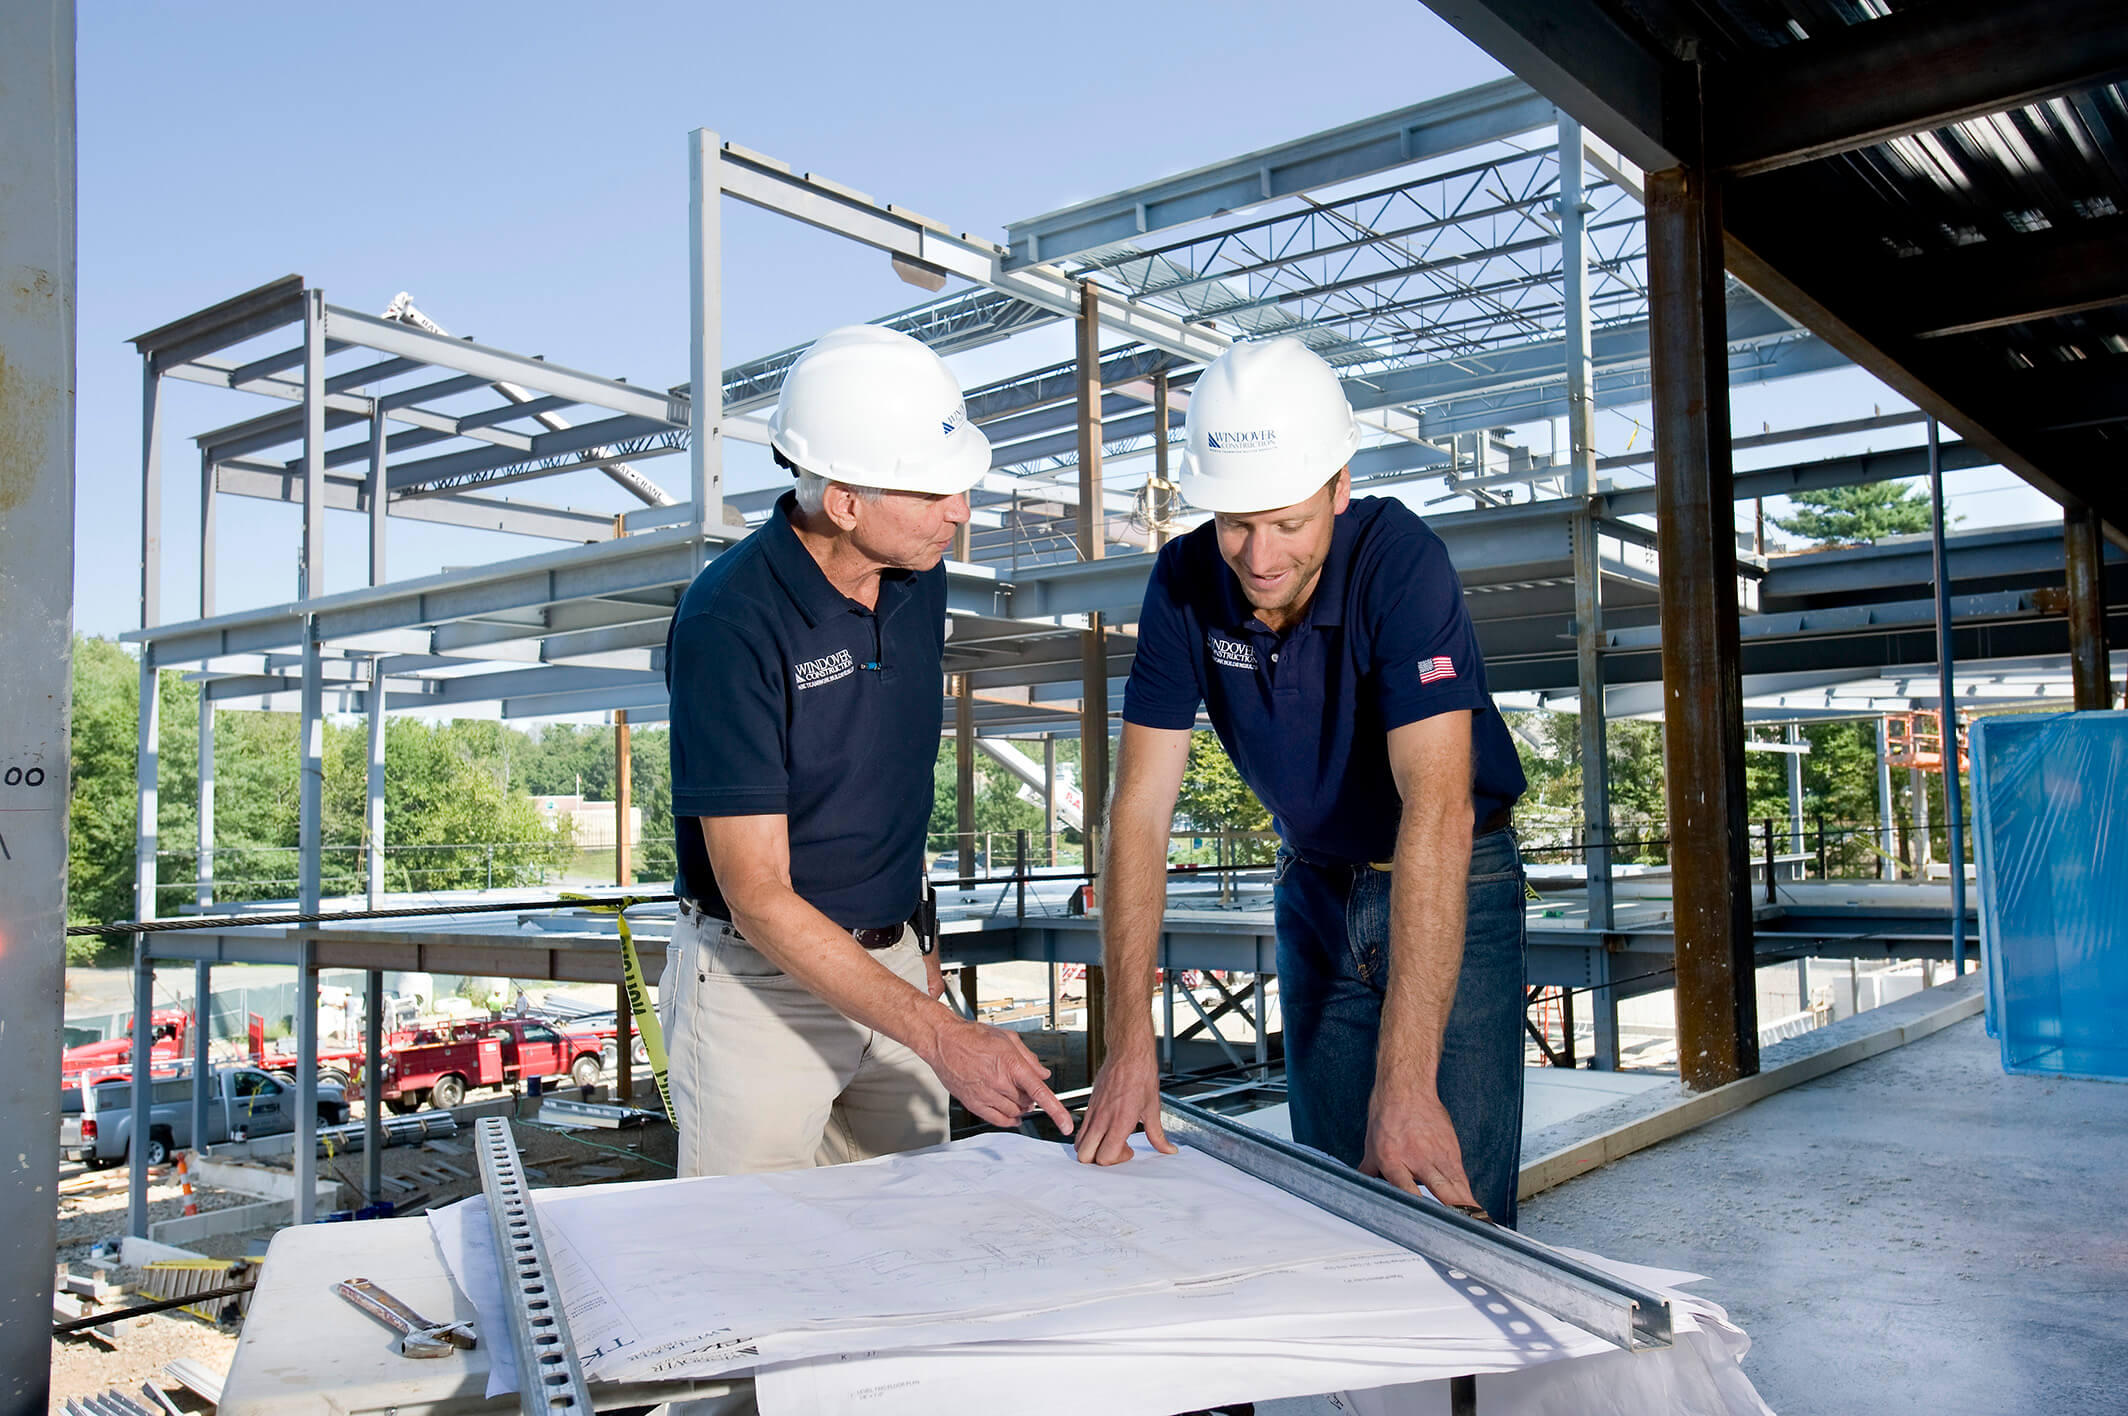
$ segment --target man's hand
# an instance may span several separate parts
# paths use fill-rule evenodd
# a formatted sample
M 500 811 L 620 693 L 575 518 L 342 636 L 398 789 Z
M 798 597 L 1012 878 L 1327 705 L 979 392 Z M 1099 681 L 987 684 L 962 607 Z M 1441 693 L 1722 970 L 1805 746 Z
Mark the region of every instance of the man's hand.
M 1453 1124 L 1433 1089 L 1413 1089 L 1401 1096 L 1387 1096 L 1378 1084 L 1371 1104 L 1366 1147 L 1360 1170 L 1415 1194 L 1422 1183 L 1441 1202 L 1458 1207 L 1475 1207 Z
M 953 1018 L 940 1027 L 924 1058 L 952 1094 L 973 1113 L 990 1124 L 1007 1127 L 1016 1126 L 1024 1114 L 1038 1108 L 1048 1114 L 1066 1136 L 1073 1132 L 1071 1115 L 1043 1082 L 1051 1075 L 1016 1034 L 995 1027 Z
M 1142 1124 L 1153 1147 L 1164 1154 L 1174 1154 L 1177 1148 L 1166 1139 L 1162 1126 L 1157 1067 L 1149 1038 L 1144 1044 L 1127 1044 L 1112 1051 L 1100 1070 L 1076 1140 L 1077 1160 L 1105 1166 L 1125 1162 L 1131 1157 L 1130 1136 Z

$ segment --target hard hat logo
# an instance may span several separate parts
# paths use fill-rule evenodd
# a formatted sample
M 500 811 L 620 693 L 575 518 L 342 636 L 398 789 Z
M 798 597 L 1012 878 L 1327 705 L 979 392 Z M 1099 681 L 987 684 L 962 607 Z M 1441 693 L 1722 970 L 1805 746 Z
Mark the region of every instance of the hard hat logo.
M 1298 504 L 1318 491 L 1348 463 L 1359 442 L 1359 427 L 1340 381 L 1327 362 L 1295 338 L 1285 337 L 1234 345 L 1209 366 L 1192 391 L 1178 486 L 1187 502 L 1205 511 L 1236 514 L 1270 511 Z
M 909 336 L 874 324 L 841 327 L 820 337 L 787 371 L 769 427 L 772 446 L 798 469 L 846 485 L 949 496 L 968 490 L 989 468 L 991 451 L 987 437 L 968 420 L 964 396 L 953 373 L 935 352 Z
M 1206 436 L 1208 448 L 1212 451 L 1241 453 L 1271 451 L 1278 447 L 1278 434 L 1273 428 L 1239 432 L 1208 432 Z

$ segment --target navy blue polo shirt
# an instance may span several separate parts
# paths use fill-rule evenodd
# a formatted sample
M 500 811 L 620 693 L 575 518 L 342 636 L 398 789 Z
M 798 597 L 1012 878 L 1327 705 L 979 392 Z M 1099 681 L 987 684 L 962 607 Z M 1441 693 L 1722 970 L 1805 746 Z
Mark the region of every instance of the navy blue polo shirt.
M 1281 634 L 1259 621 L 1218 551 L 1215 524 L 1208 522 L 1162 549 L 1147 588 L 1123 713 L 1126 722 L 1170 731 L 1193 728 L 1200 701 L 1240 774 L 1273 815 L 1281 838 L 1305 858 L 1351 862 L 1390 860 L 1402 807 L 1388 761 L 1386 734 L 1394 728 L 1450 711 L 1473 711 L 1473 805 L 1478 823 L 1512 806 L 1527 786 L 1517 752 L 1486 687 L 1484 667 L 1458 578 L 1440 538 L 1400 501 L 1357 497 L 1336 520 L 1329 554 L 1303 617 Z
M 939 731 L 946 582 L 943 566 L 925 572 L 887 571 L 881 578 L 876 610 L 868 610 L 834 588 L 792 528 L 795 495 L 786 493 L 763 526 L 701 571 L 681 598 L 667 635 L 666 681 L 671 695 L 670 759 L 678 860 L 675 890 L 720 918 L 731 918 L 715 880 L 696 817 L 782 814 L 787 820 L 794 892 L 843 928 L 885 927 L 907 921 L 918 901 Z

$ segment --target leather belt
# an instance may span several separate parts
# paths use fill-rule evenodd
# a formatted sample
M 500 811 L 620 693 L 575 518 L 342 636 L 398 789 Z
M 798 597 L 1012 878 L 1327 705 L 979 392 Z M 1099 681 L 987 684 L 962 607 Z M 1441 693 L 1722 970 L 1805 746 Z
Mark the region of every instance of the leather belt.
M 854 928 L 845 931 L 865 949 L 875 951 L 890 948 L 901 941 L 906 925 Z M 745 937 L 733 922 L 711 915 L 699 905 L 690 900 L 682 899 L 679 903 L 681 909 L 718 924 L 729 931 L 734 938 L 746 943 Z

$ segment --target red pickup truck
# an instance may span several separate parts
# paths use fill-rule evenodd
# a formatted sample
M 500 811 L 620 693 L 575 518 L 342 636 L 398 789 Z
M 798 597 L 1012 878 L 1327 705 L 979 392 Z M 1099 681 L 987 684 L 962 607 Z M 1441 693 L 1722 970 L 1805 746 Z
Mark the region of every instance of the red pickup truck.
M 382 1060 L 381 1092 L 388 1106 L 400 1115 L 414 1110 L 426 1101 L 441 1110 L 461 1104 L 470 1088 L 566 1076 L 579 1086 L 594 1086 L 602 1078 L 602 1036 L 595 1029 L 559 1028 L 536 1019 L 512 1017 L 459 1029 L 448 1035 L 417 1033 L 412 1041 L 391 1050 Z

